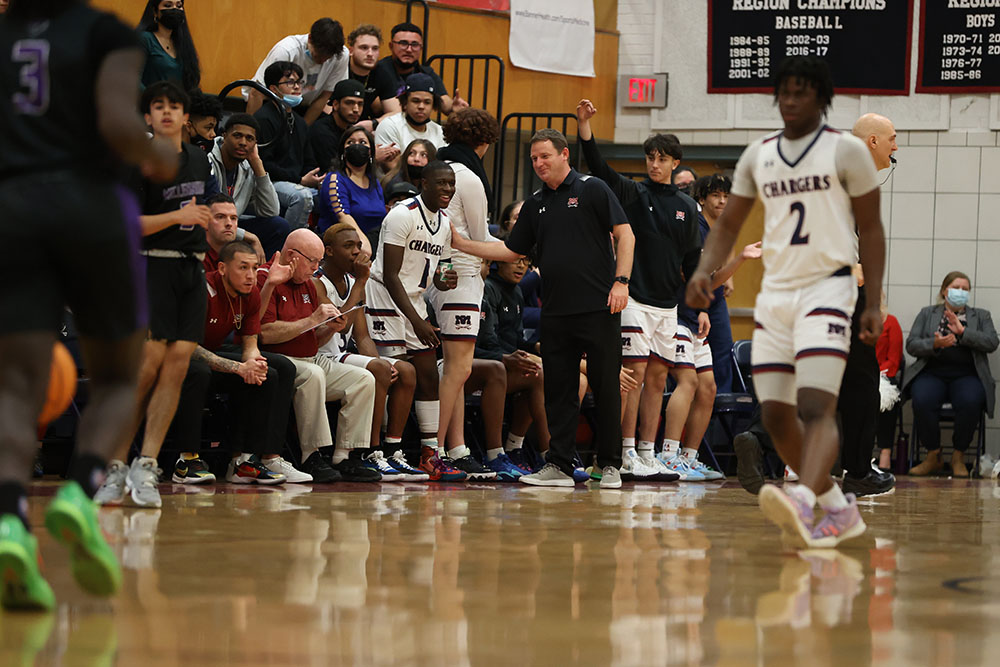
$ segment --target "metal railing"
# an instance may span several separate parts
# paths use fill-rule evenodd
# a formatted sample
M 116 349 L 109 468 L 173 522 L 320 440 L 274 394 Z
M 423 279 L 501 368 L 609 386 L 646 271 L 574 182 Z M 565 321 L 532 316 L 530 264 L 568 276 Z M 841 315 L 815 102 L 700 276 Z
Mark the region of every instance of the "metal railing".
M 575 126 L 572 135 L 568 130 L 571 122 L 575 125 L 577 121 L 575 114 L 563 113 L 525 113 L 520 112 L 508 114 L 502 121 L 500 143 L 493 176 L 494 198 L 497 208 L 493 213 L 494 219 L 498 217 L 501 209 L 504 194 L 503 190 L 507 175 L 508 158 L 512 167 L 510 201 L 522 199 L 541 184 L 530 165 L 530 148 L 527 143 L 533 134 L 540 129 L 551 128 L 559 130 L 566 136 L 571 148 L 570 160 L 576 169 L 580 168 L 582 157 Z M 507 151 L 512 150 L 512 155 Z
M 413 23 L 412 17 L 413 9 L 413 5 L 418 4 L 422 6 L 423 14 L 422 28 L 423 36 L 422 63 L 425 64 L 429 61 L 427 57 L 428 49 L 429 15 L 429 7 L 426 0 L 407 0 L 406 9 L 406 22 Z

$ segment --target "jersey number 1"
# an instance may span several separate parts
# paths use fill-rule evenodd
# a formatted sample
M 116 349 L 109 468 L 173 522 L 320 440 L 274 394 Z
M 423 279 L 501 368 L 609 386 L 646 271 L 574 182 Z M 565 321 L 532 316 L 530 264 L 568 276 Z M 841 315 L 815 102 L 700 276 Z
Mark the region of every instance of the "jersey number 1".
M 48 109 L 50 98 L 50 83 L 48 67 L 50 45 L 48 41 L 39 39 L 24 39 L 14 43 L 11 54 L 12 62 L 21 63 L 19 74 L 19 83 L 24 90 L 14 93 L 12 100 L 19 112 L 28 115 L 43 115 Z
M 789 245 L 803 245 L 809 242 L 809 234 L 802 234 L 804 224 L 805 208 L 801 202 L 795 202 L 791 204 L 791 213 L 798 213 L 798 220 L 791 240 Z
M 425 266 L 419 284 L 420 289 L 426 288 L 430 272 L 430 260 L 425 258 Z

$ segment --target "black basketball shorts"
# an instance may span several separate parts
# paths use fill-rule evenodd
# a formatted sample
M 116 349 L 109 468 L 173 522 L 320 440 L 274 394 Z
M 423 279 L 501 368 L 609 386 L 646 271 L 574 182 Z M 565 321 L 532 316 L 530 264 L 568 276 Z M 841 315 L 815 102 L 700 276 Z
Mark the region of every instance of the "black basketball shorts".
M 147 257 L 147 291 L 150 308 L 150 339 L 170 342 L 179 340 L 201 343 L 204 335 L 207 304 L 207 289 L 203 262 L 194 258 L 173 258 Z

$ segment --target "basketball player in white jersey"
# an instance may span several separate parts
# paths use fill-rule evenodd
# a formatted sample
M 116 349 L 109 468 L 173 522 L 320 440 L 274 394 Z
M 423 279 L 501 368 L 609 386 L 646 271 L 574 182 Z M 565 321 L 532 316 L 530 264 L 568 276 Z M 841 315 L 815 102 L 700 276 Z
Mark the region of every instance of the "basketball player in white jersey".
M 366 289 L 366 316 L 371 337 L 382 357 L 407 358 L 416 370 L 417 382 L 414 406 L 421 435 L 421 468 L 435 481 L 460 481 L 466 478 L 465 473 L 444 464 L 438 456 L 437 434 L 439 413 L 438 372 L 434 350 L 440 343 L 436 328 L 428 321 L 424 293 L 432 282 L 440 290 L 453 289 L 459 280 L 454 269 L 439 271 L 439 262 L 451 259 L 451 227 L 445 211 L 455 192 L 455 172 L 449 165 L 438 160 L 425 165 L 422 176 L 422 194 L 391 209 L 383 221 L 376 258 Z
M 707 307 L 711 298 L 711 267 L 722 266 L 756 198 L 762 199 L 766 211 L 763 247 L 764 277 L 756 303 L 752 358 L 755 388 L 762 405 L 763 421 L 784 461 L 799 473 L 801 483 L 782 492 L 776 485 L 763 487 L 759 504 L 767 517 L 782 527 L 785 536 L 798 547 L 832 547 L 865 531 L 853 494 L 844 495 L 829 476 L 840 445 L 834 412 L 850 344 L 851 321 L 858 292 L 851 270 L 855 262 L 854 238 L 857 227 L 861 259 L 867 270 L 867 306 L 860 318 L 860 340 L 874 345 L 882 328 L 878 307 L 884 263 L 884 239 L 879 214 L 879 191 L 875 168 L 862 141 L 824 125 L 824 115 L 833 97 L 833 86 L 827 63 L 816 57 L 787 58 L 777 70 L 774 95 L 785 124 L 784 130 L 751 143 L 738 162 L 727 206 L 709 235 L 700 265 L 688 285 L 687 301 L 693 308 Z M 815 524 L 813 508 L 817 500 L 826 514 Z
M 323 236 L 325 250 L 323 262 L 313 279 L 322 302 L 330 301 L 342 313 L 361 305 L 359 309 L 347 315 L 348 325 L 319 349 L 320 353 L 330 356 L 339 362 L 368 370 L 375 378 L 375 400 L 372 429 L 372 449 L 365 459 L 365 465 L 382 474 L 383 481 L 427 481 L 427 474 L 410 466 L 405 460 L 401 447 L 401 439 L 413 400 L 416 383 L 416 373 L 412 364 L 397 358 L 381 358 L 369 334 L 363 308 L 367 284 L 371 268 L 368 254 L 363 252 L 361 238 L 355 226 L 342 221 L 328 228 Z M 383 447 L 380 433 L 388 403 L 388 416 Z M 352 339 L 356 353 L 349 350 Z

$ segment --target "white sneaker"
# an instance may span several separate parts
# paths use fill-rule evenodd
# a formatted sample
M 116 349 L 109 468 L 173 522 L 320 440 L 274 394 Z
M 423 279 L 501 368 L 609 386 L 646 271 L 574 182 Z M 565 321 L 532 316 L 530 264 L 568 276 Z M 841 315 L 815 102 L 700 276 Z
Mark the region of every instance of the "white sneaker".
M 646 464 L 644 460 L 637 453 L 634 449 L 629 449 L 623 457 L 620 471 L 622 477 L 626 479 L 630 478 L 640 481 L 644 480 L 649 481 L 657 477 L 658 471 L 654 468 Z
M 106 477 L 104 482 L 97 491 L 94 497 L 94 501 L 99 505 L 120 505 L 124 498 L 126 491 L 126 479 L 129 469 L 127 465 L 121 461 L 117 460 L 110 460 L 106 469 Z
M 644 456 L 640 454 L 640 457 L 646 465 L 654 469 L 657 473 L 656 478 L 657 481 L 663 481 L 667 482 L 678 481 L 680 477 L 678 473 L 672 470 L 662 461 L 654 455 Z
M 126 489 L 130 492 L 132 501 L 140 507 L 161 507 L 162 503 L 158 488 L 159 478 L 163 471 L 157 467 L 157 459 L 141 456 L 134 459 L 126 477 Z
M 784 482 L 795 482 L 799 481 L 799 477 L 797 473 L 790 468 L 787 464 L 784 469 Z
M 286 483 L 306 483 L 314 481 L 312 475 L 301 471 L 297 469 L 288 461 L 279 456 L 278 457 L 269 459 L 263 459 L 262 462 L 267 469 L 274 473 L 284 475 Z
M 622 485 L 622 481 L 620 471 L 612 466 L 606 466 L 602 471 L 602 476 L 599 485 L 599 489 L 620 489 Z

